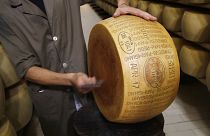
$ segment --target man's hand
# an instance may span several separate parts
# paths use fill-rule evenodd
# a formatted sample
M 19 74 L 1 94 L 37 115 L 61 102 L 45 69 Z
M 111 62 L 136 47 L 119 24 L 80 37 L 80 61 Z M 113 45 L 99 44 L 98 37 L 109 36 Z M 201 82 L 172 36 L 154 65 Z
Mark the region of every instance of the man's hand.
M 131 7 L 125 4 L 123 4 L 119 6 L 118 7 L 113 15 L 113 17 L 117 17 L 121 15 L 129 14 L 141 17 L 146 20 L 156 21 L 157 19 L 157 18 L 146 12 L 136 8 Z
M 102 83 L 102 81 L 97 81 L 95 77 L 88 77 L 86 74 L 82 73 L 71 73 L 70 78 L 71 78 L 71 82 L 74 87 L 78 89 L 79 92 L 83 93 L 87 93 L 93 89 L 97 87 L 100 87 Z

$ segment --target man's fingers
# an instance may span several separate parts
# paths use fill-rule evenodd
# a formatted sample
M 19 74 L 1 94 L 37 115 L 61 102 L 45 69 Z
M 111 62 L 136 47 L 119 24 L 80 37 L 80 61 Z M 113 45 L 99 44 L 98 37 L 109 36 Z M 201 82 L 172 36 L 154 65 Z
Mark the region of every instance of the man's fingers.
M 120 16 L 120 13 L 119 9 L 116 9 L 115 14 L 114 12 L 113 17 L 117 17 Z
M 84 89 L 92 89 L 98 87 L 100 87 L 104 81 L 102 80 L 97 80 L 96 82 L 90 83 L 89 81 L 89 84 L 86 84 L 81 87 Z
M 156 21 L 157 19 L 157 18 L 148 13 L 136 8 L 131 7 L 127 6 L 119 8 L 118 7 L 113 15 L 113 17 L 117 17 L 121 15 L 129 14 L 141 17 L 145 19 L 146 20 Z

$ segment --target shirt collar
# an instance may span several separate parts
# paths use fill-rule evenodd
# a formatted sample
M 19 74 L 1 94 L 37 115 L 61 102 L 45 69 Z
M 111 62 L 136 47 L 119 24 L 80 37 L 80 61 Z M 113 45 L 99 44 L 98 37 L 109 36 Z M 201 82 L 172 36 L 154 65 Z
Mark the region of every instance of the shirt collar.
M 16 8 L 22 9 L 20 10 L 24 13 L 35 15 L 41 16 L 47 18 L 47 17 L 44 12 L 43 12 L 35 5 L 28 0 L 9 0 L 10 2 L 11 7 Z
M 23 5 L 22 4 L 21 0 L 9 0 L 12 7 L 15 7 Z

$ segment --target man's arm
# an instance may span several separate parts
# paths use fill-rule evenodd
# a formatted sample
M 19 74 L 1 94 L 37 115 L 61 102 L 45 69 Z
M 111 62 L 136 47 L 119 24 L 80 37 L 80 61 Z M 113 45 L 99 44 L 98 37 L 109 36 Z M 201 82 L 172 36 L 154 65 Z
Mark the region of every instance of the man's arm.
M 40 67 L 34 66 L 28 69 L 24 78 L 29 81 L 40 84 L 45 85 L 58 85 L 73 86 L 77 88 L 81 93 L 85 93 L 87 92 L 96 86 L 96 81 L 95 77 L 88 77 L 86 74 L 82 73 L 57 73 Z
M 126 0 L 118 0 L 118 7 L 113 15 L 115 17 L 117 17 L 121 15 L 129 14 L 141 17 L 145 19 L 146 20 L 156 21 L 157 19 L 157 18 L 146 12 L 139 9 L 128 6 L 128 1 Z
M 73 86 L 77 88 L 79 92 L 85 93 L 89 91 L 94 87 L 99 86 L 96 84 L 96 80 L 95 77 L 88 77 L 86 74 L 82 73 L 58 73 L 39 67 L 40 65 L 39 59 L 36 57 L 36 53 L 26 44 L 21 40 L 17 36 L 9 26 L 2 16 L 0 16 L 0 25 L 3 27 L 0 27 L 0 39 L 4 46 L 12 62 L 16 68 L 17 73 L 19 77 L 23 78 L 32 82 L 42 85 L 60 85 Z

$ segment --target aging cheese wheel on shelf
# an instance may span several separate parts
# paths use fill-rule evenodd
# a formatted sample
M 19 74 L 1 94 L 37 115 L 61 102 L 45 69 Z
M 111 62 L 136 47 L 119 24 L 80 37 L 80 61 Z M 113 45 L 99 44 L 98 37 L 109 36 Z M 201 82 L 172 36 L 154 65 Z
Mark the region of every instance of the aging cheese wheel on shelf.
M 202 78 L 204 79 L 200 78 L 202 79 L 199 78 L 198 79 L 202 84 L 207 85 L 206 79 Z
M 129 5 L 133 7 L 137 7 L 138 5 L 139 0 L 129 0 Z
M 1 119 L 5 117 L 5 95 L 3 82 L 2 81 L 0 76 L 0 122 L 1 120 Z
M 24 127 L 30 120 L 32 115 L 32 103 L 29 94 L 28 89 L 25 83 L 23 83 L 17 87 L 7 90 L 5 94 L 6 96 L 6 114 L 9 119 L 17 131 Z
M 172 37 L 174 43 L 179 57 L 179 54 L 183 45 L 189 44 L 189 42 L 184 39 L 180 37 Z
M 181 21 L 184 11 L 184 9 L 175 7 L 167 6 L 165 6 L 163 10 L 162 19 L 162 23 L 165 28 L 170 31 L 174 32 L 181 31 Z
M 0 74 L 6 88 L 7 87 L 8 87 L 18 82 L 20 79 L 18 78 L 15 70 L 9 59 L 2 46 L 0 42 Z
M 182 20 L 182 26 L 181 24 L 182 33 L 184 38 L 190 41 L 197 42 L 210 42 L 210 37 L 209 39 L 210 31 L 210 15 L 208 14 L 193 12 L 189 11 L 185 11 Z
M 207 85 L 209 92 L 210 90 L 210 63 L 209 63 L 206 70 L 206 85 Z
M 164 6 L 162 4 L 154 3 L 150 3 L 148 8 L 148 12 L 152 15 L 156 17 L 157 17 L 157 21 L 161 23 L 162 23 L 162 13 Z
M 210 0 L 189 0 L 189 3 L 200 4 L 206 3 L 210 3 Z
M 177 93 L 180 75 L 180 68 L 176 50 L 171 38 L 163 26 L 157 22 L 147 21 L 139 17 L 133 16 L 126 15 L 116 18 L 109 18 L 95 25 L 90 34 L 88 50 L 88 64 L 90 76 L 96 76 L 97 79 L 104 81 L 101 87 L 97 88 L 93 91 L 96 102 L 103 115 L 109 120 L 114 122 L 131 123 L 147 120 L 159 114 L 167 108 L 173 101 Z
M 138 8 L 144 11 L 147 11 L 148 9 L 149 3 L 151 2 L 147 1 L 140 0 L 138 3 Z
M 208 50 L 210 50 L 210 43 L 204 43 L 200 44 L 200 46 Z
M 0 125 L 0 136 L 16 136 L 16 133 L 13 127 L 9 121 L 9 120 L 4 121 L 6 122 L 2 122 L 0 123 L 4 123 Z
M 200 48 L 189 46 L 184 45 L 181 50 L 180 53 L 180 63 L 182 71 L 187 74 L 197 78 L 204 78 L 205 76 L 206 69 L 210 59 L 210 55 L 209 52 L 201 48 Z

